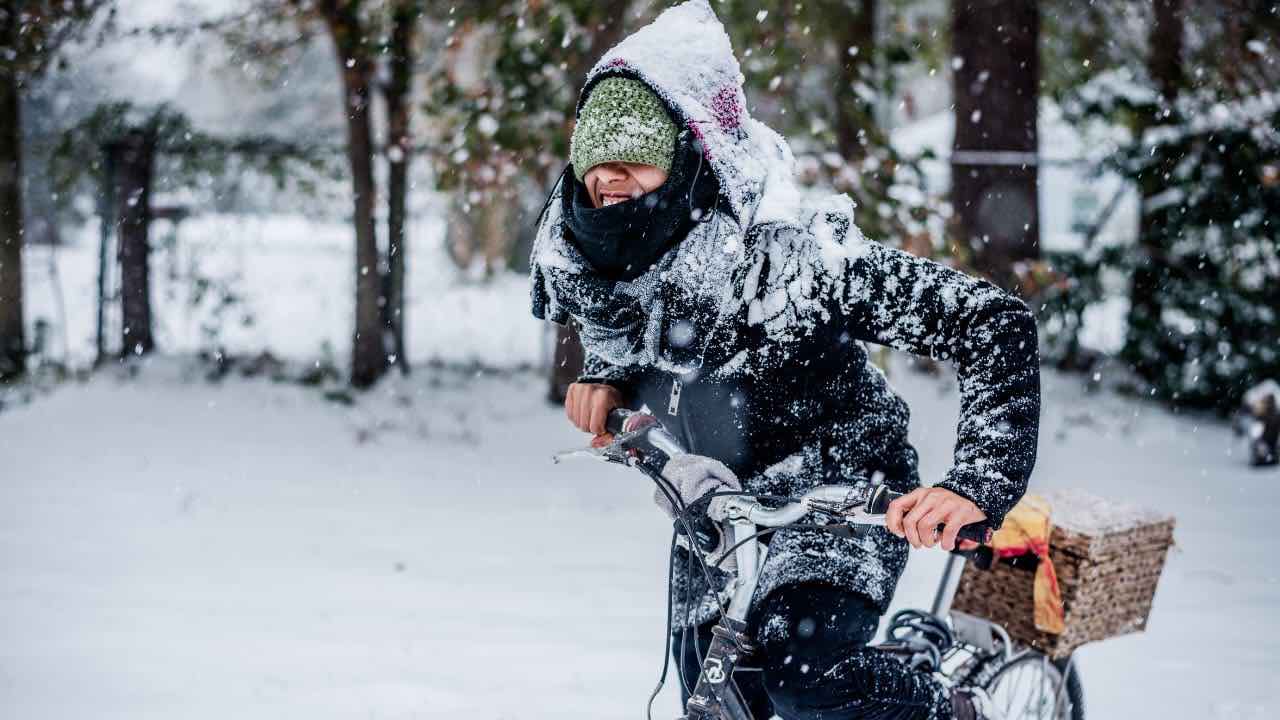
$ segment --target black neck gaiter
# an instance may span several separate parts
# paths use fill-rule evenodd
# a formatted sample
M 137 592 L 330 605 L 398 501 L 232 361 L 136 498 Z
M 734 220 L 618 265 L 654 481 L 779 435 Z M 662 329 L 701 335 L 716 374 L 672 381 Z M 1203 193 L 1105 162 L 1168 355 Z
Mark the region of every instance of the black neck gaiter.
M 568 238 L 576 246 L 597 273 L 614 280 L 631 280 L 647 271 L 664 253 L 684 238 L 695 223 L 709 218 L 717 202 L 719 187 L 713 172 L 702 156 L 701 145 L 684 132 L 679 137 L 672 169 L 666 181 L 653 191 L 627 201 L 600 208 L 593 207 L 586 187 L 576 179 L 571 166 L 567 168 L 563 177 L 562 203 Z

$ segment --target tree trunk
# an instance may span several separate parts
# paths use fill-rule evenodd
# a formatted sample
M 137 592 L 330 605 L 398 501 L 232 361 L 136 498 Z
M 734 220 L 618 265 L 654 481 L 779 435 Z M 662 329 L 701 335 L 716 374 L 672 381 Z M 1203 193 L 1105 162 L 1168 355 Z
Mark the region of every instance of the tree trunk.
M 386 103 L 389 170 L 388 183 L 388 284 L 385 322 L 401 372 L 407 376 L 410 370 L 405 343 L 405 279 L 407 235 L 406 229 L 408 177 L 412 148 L 410 133 L 410 97 L 412 74 L 412 56 L 414 37 L 420 9 L 416 0 L 403 0 L 394 7 L 390 49 L 390 77 L 384 92 Z
M 21 143 L 20 83 L 17 74 L 0 69 L 0 382 L 24 374 L 26 367 L 26 349 L 23 306 L 22 250 L 23 238 Z
M 1150 40 L 1151 57 L 1149 59 L 1149 72 L 1163 98 L 1171 103 L 1185 83 L 1181 58 L 1183 46 L 1183 0 L 1154 0 L 1154 21 L 1151 27 Z
M 1124 356 L 1141 376 L 1150 377 L 1157 371 L 1161 361 L 1159 354 L 1147 350 L 1146 343 L 1158 335 L 1162 311 L 1159 295 L 1159 286 L 1168 271 L 1163 249 L 1167 233 L 1165 213 L 1149 212 L 1150 200 L 1164 191 L 1167 184 L 1161 172 L 1148 172 L 1140 180 L 1140 203 L 1138 237 L 1138 262 L 1134 270 L 1130 292 L 1130 304 Z M 1181 59 L 1183 32 L 1183 0 L 1154 0 L 1154 19 L 1149 36 L 1150 56 L 1148 60 L 1148 71 L 1161 97 L 1160 108 L 1168 107 L 1186 82 Z M 1157 116 L 1140 118 L 1136 131 L 1139 136 L 1149 127 L 1161 121 Z
M 571 322 L 563 326 L 556 326 L 556 336 L 548 398 L 552 403 L 562 405 L 566 397 L 568 387 L 581 375 L 584 361 L 584 353 L 575 323 Z
M 1039 257 L 1037 104 L 1039 85 L 1038 41 L 1040 20 L 1038 4 L 1024 0 L 952 0 L 952 45 L 958 67 L 954 70 L 955 132 L 951 165 L 951 197 L 960 239 L 972 250 L 975 267 L 1008 288 L 1015 288 L 1014 263 Z
M 115 224 L 115 184 L 114 155 L 105 143 L 100 149 L 102 167 L 97 178 L 100 191 L 98 200 L 99 222 L 99 241 L 96 314 L 95 319 L 95 367 L 107 362 L 106 311 L 109 300 L 108 288 L 110 283 L 109 276 L 112 270 L 110 252 Z
M 632 6 L 634 0 L 603 0 L 598 5 L 597 25 L 591 36 L 590 47 L 585 50 L 568 69 L 570 80 L 582 84 L 586 74 L 606 49 L 611 48 L 623 38 L 626 27 L 624 23 L 625 16 Z M 556 329 L 556 346 L 551 370 L 549 396 L 553 402 L 562 403 L 568 386 L 581 374 L 584 354 L 577 330 L 572 325 Z M 569 112 L 566 123 L 566 133 L 572 128 L 573 115 Z
M 355 320 L 351 366 L 351 384 L 356 387 L 368 387 L 381 377 L 387 366 L 387 354 L 383 337 L 382 306 L 386 299 L 383 291 L 374 213 L 376 187 L 373 170 L 373 144 L 370 107 L 373 62 L 361 44 L 363 36 L 355 3 L 325 3 L 324 16 L 333 40 L 343 85 L 343 102 L 348 134 L 347 153 L 352 176 L 355 232 Z
M 878 0 L 858 0 L 856 12 L 850 13 L 848 5 L 842 0 L 837 0 L 829 12 L 839 28 L 835 35 L 839 47 L 835 48 L 841 56 L 837 102 L 838 111 L 834 122 L 838 151 L 847 163 L 855 163 L 866 156 L 866 135 L 874 126 L 874 109 L 857 96 L 854 87 L 859 83 L 871 80 L 874 69 L 876 45 L 876 23 Z M 856 54 L 850 54 L 850 48 L 857 48 Z
M 151 320 L 149 258 L 150 191 L 155 153 L 155 135 L 141 130 L 133 130 L 109 146 L 109 152 L 113 153 L 115 213 L 118 236 L 118 256 L 120 268 L 122 326 L 121 356 L 142 355 L 154 350 Z
M 636 0 L 598 0 L 592 8 L 593 12 L 588 23 L 591 27 L 589 46 L 570 63 L 566 70 L 570 81 L 576 84 L 576 88 L 580 89 L 585 79 L 585 75 L 603 54 L 624 38 L 626 27 L 624 19 Z

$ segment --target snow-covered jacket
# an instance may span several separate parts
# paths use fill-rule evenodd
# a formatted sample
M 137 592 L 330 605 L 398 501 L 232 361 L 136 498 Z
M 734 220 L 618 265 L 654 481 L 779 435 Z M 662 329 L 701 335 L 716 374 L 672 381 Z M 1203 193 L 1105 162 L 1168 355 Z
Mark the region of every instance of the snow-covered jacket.
M 726 33 L 705 0 L 693 0 L 670 9 L 607 53 L 589 73 L 583 95 L 598 79 L 616 74 L 641 79 L 665 101 L 681 126 L 703 143 L 704 157 L 719 181 L 722 203 L 647 272 L 629 282 L 612 282 L 595 274 L 565 234 L 560 202 L 550 202 L 540 225 L 531 259 L 533 314 L 560 323 L 577 320 L 586 354 L 584 381 L 606 382 L 622 389 L 633 406 L 647 405 L 690 451 L 724 461 L 751 491 L 794 496 L 816 485 L 851 481 L 880 471 L 891 488 L 905 492 L 919 486 L 916 452 L 907 440 L 908 408 L 869 360 L 864 342 L 882 344 L 953 363 L 959 376 L 961 412 L 954 466 L 938 484 L 974 501 L 996 527 L 1023 493 L 1035 461 L 1040 400 L 1036 327 L 1025 304 L 985 281 L 865 239 L 853 222 L 853 205 L 845 195 L 807 196 L 793 182 L 793 155 L 780 135 L 747 115 L 741 73 Z M 782 530 L 773 536 L 756 599 L 785 583 L 819 580 L 863 593 L 884 610 L 907 560 L 907 543 L 881 528 L 847 540 L 809 530 Z M 676 595 L 678 618 L 684 619 L 686 592 L 703 599 L 689 608 L 689 623 L 708 620 L 713 607 L 699 573 L 685 574 L 681 554 Z

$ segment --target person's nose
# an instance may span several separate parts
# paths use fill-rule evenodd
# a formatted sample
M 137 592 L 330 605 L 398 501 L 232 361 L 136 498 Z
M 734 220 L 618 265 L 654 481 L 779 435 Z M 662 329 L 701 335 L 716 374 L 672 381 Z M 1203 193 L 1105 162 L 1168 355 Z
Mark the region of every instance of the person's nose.
M 601 169 L 601 185 L 614 185 L 625 181 L 627 176 L 625 169 L 619 165 L 614 163 L 605 163 Z

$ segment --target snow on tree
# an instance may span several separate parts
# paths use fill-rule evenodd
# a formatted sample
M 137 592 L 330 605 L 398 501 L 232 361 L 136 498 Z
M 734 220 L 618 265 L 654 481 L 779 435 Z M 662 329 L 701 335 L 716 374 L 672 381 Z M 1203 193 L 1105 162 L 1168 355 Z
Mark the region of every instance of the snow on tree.
M 1149 8 L 1147 42 L 1113 46 L 1099 69 L 1081 85 L 1063 93 L 1067 116 L 1082 126 L 1100 121 L 1126 130 L 1129 138 L 1104 163 L 1140 189 L 1142 213 L 1134 247 L 1106 252 L 1070 268 L 1079 276 L 1070 281 L 1086 289 L 1097 273 L 1111 271 L 1130 277 L 1128 326 L 1121 357 L 1147 386 L 1146 393 L 1176 404 L 1233 410 L 1248 387 L 1280 373 L 1280 229 L 1276 222 L 1280 208 L 1280 69 L 1273 44 L 1280 18 L 1274 6 L 1230 0 L 1208 3 L 1209 12 L 1192 12 L 1181 0 L 1160 0 Z M 1126 46 L 1140 54 L 1125 68 L 1115 61 Z

